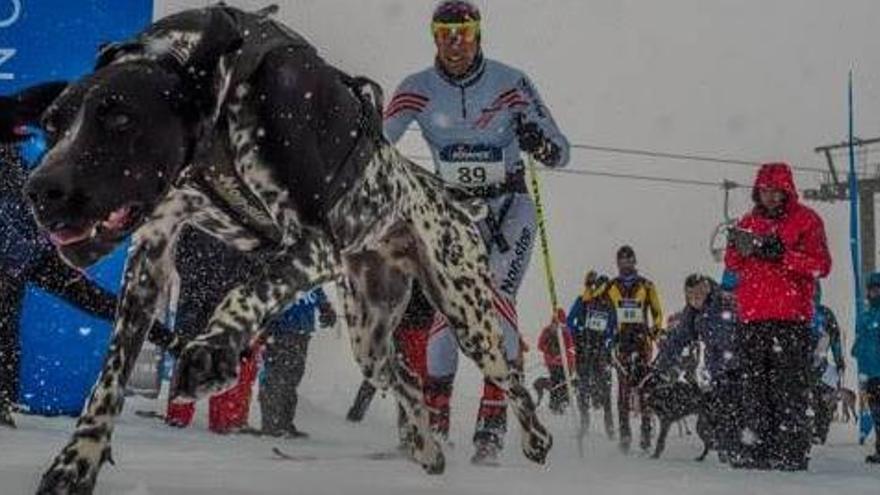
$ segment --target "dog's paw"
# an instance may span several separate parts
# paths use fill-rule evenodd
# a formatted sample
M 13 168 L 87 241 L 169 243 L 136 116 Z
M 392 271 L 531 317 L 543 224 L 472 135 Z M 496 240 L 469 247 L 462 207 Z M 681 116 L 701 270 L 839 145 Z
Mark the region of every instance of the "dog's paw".
M 176 401 L 191 401 L 232 387 L 236 381 L 239 355 L 235 350 L 228 347 L 216 345 L 204 340 L 196 340 L 188 344 L 183 350 L 178 361 L 178 367 L 177 371 L 178 381 L 175 389 L 172 393 L 172 399 Z
M 542 426 L 535 422 L 531 431 L 525 432 L 522 438 L 522 450 L 525 457 L 531 461 L 540 464 L 544 464 L 548 454 L 553 444 L 553 436 Z
M 81 437 L 73 440 L 67 445 L 55 459 L 51 467 L 44 473 L 37 491 L 37 495 L 92 495 L 99 470 L 103 460 L 109 460 L 109 447 L 104 444 L 93 439 Z

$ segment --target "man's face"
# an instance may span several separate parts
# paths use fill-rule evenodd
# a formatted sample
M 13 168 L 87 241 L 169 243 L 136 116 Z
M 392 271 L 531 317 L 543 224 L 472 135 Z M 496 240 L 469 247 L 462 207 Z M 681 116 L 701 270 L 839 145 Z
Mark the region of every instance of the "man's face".
M 703 281 L 691 287 L 685 287 L 685 293 L 686 301 L 689 306 L 697 310 L 701 310 L 703 307 L 710 290 L 709 284 L 707 282 Z
M 457 77 L 466 74 L 474 62 L 479 51 L 480 44 L 479 35 L 479 23 L 474 21 L 459 23 L 435 23 L 431 25 L 437 50 L 437 58 L 445 71 L 452 76 Z
M 770 211 L 778 210 L 785 203 L 786 195 L 782 190 L 770 188 L 760 188 L 758 193 L 760 204 L 766 209 Z
M 868 288 L 867 296 L 869 300 L 874 300 L 872 301 L 880 300 L 880 286 L 873 286 Z
M 625 256 L 617 258 L 617 263 L 620 274 L 629 274 L 634 272 L 636 268 L 636 258 L 633 256 Z

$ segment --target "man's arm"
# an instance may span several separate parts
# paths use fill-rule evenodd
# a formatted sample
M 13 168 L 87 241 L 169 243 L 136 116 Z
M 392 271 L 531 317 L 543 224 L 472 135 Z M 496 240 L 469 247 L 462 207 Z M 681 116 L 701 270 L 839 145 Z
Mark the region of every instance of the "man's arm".
M 527 76 L 523 76 L 518 83 L 518 90 L 525 99 L 528 105 L 519 111 L 516 131 L 518 136 L 521 149 L 530 154 L 543 164 L 550 167 L 563 167 L 568 164 L 570 156 L 570 146 L 566 137 L 562 134 L 536 88 Z
M 426 92 L 422 91 L 414 79 L 414 76 L 410 76 L 401 83 L 384 111 L 383 122 L 385 137 L 392 143 L 399 141 L 407 128 L 426 107 L 430 100 Z

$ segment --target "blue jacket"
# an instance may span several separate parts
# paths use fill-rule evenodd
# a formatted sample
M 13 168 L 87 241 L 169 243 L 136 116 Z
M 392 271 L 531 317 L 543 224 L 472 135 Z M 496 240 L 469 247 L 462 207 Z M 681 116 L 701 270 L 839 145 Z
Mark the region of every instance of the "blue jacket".
M 858 372 L 860 380 L 880 377 L 880 304 L 873 303 L 858 317 L 856 328 L 856 337 L 851 353 L 858 363 Z
M 573 303 L 568 313 L 567 324 L 576 340 L 581 333 L 587 336 L 596 335 L 601 336 L 606 346 L 612 340 L 617 326 L 615 309 L 607 297 L 601 296 L 585 302 L 583 296 L 578 296 Z
M 657 361 L 657 368 L 664 372 L 677 364 L 684 349 L 697 340 L 703 343 L 705 350 L 704 356 L 706 368 L 712 378 L 720 378 L 723 373 L 738 369 L 739 363 L 735 350 L 736 311 L 733 297 L 725 293 L 715 283 L 701 311 L 688 306 L 683 310 L 679 326 L 669 331 L 666 339 L 661 346 Z
M 267 324 L 266 329 L 269 335 L 292 334 L 310 335 L 316 330 L 315 319 L 315 313 L 323 306 L 329 304 L 327 297 L 322 288 L 319 288 L 314 290 L 300 295 L 295 303 L 291 304 L 286 311 Z

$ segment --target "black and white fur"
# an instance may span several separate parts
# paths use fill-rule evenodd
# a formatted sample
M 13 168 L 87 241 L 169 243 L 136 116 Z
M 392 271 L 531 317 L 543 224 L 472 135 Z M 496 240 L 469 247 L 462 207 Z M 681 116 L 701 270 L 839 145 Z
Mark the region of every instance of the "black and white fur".
M 44 116 L 51 147 L 26 189 L 41 225 L 62 241 L 59 250 L 74 264 L 87 265 L 114 247 L 127 232 L 133 235 L 120 306 L 106 362 L 71 439 L 44 474 L 39 494 L 92 494 L 100 466 L 109 459 L 114 417 L 122 410 L 123 388 L 148 328 L 162 306 L 173 270 L 172 249 L 182 226 L 189 223 L 244 251 L 257 253 L 264 269 L 246 284 L 232 290 L 217 308 L 204 335 L 184 348 L 180 360 L 183 396 L 198 397 L 225 388 L 235 379 L 238 353 L 263 322 L 283 309 L 299 292 L 335 279 L 343 285 L 345 312 L 355 357 L 365 377 L 378 387 L 391 388 L 400 400 L 413 435 L 413 456 L 430 474 L 444 471 L 444 455 L 431 434 L 418 377 L 392 356 L 390 337 L 407 304 L 412 280 L 417 279 L 431 302 L 454 327 L 462 351 L 476 363 L 484 375 L 506 389 L 523 430 L 522 447 L 527 458 L 543 463 L 553 440 L 538 420 L 530 395 L 504 359 L 485 248 L 475 224 L 478 214 L 450 198 L 439 181 L 407 160 L 377 136 L 371 139 L 358 123 L 364 119 L 363 98 L 295 34 L 264 16 L 219 6 L 174 15 L 156 23 L 132 43 L 106 48 L 94 74 L 68 87 Z M 256 52 L 259 58 L 241 56 L 268 34 L 280 33 L 290 39 Z M 238 190 L 216 186 L 214 168 L 229 170 Z M 88 237 L 74 242 L 71 231 Z

